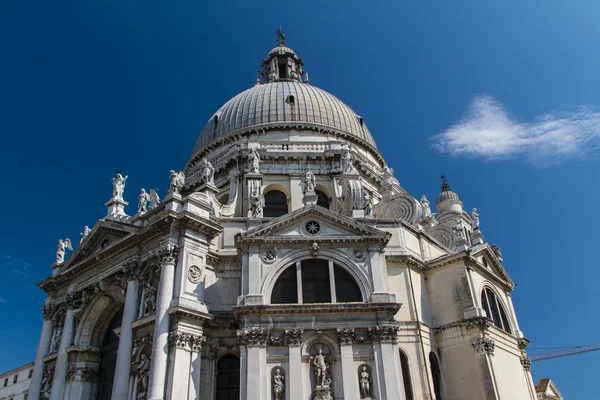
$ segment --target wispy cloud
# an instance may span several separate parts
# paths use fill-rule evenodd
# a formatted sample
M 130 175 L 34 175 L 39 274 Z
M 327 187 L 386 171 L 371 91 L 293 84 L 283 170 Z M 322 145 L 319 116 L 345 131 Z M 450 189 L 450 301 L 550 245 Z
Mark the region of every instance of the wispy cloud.
M 10 255 L 2 254 L 4 255 L 0 255 L 0 264 L 2 267 L 2 269 L 10 270 L 13 275 L 18 276 L 29 277 L 30 275 L 29 270 L 32 265 L 25 261 L 14 257 Z
M 557 110 L 538 116 L 531 121 L 520 122 L 510 115 L 501 104 L 489 95 L 476 95 L 461 121 L 444 132 L 430 138 L 433 148 L 440 152 L 458 156 L 464 156 L 490 159 L 525 158 L 538 165 L 545 166 L 560 163 L 568 159 L 584 157 L 598 148 L 600 140 L 600 111 L 588 106 L 582 106 L 565 110 Z
M 9 303 L 7 302 L 9 301 L 4 298 L 0 296 L 0 304 L 4 304 Z

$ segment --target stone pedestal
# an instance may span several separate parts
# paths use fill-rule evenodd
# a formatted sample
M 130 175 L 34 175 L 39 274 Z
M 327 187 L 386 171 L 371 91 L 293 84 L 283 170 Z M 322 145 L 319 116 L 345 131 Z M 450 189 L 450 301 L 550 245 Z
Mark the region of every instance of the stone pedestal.
M 309 192 L 306 192 L 303 197 L 302 200 L 304 205 L 316 205 L 318 200 L 318 195 L 313 191 Z
M 212 194 L 214 197 L 219 191 L 219 189 L 213 184 L 215 183 L 205 183 L 199 187 L 199 191 L 202 192 L 204 192 L 208 194 Z
M 322 385 L 317 385 L 314 390 L 314 394 L 313 400 L 332 400 L 331 391 L 330 386 L 328 385 L 320 386 Z
M 473 246 L 477 245 L 478 244 L 483 244 L 484 242 L 484 236 L 478 229 L 474 231 L 471 236 L 471 242 Z
M 104 205 L 108 208 L 107 218 L 117 218 L 126 217 L 127 215 L 124 210 L 129 203 L 120 198 L 113 198 Z

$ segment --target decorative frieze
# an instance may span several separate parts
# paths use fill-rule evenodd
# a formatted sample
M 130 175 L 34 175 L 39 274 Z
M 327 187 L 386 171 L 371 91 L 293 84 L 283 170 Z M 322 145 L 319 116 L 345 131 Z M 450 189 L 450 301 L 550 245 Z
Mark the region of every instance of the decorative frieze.
M 237 332 L 238 345 L 242 346 L 262 346 L 267 345 L 270 335 L 269 330 L 262 328 L 254 328 L 250 329 L 247 329 Z
M 472 345 L 475 350 L 477 354 L 486 354 L 493 355 L 494 353 L 495 346 L 495 342 L 493 339 L 489 338 L 477 338 L 472 344 Z
M 76 379 L 83 382 L 95 382 L 97 379 L 99 371 L 98 368 L 87 366 L 70 366 L 67 371 L 66 377 L 69 382 Z
M 291 329 L 285 331 L 285 335 L 287 342 L 288 345 L 297 346 L 295 345 L 300 345 L 302 342 L 302 338 L 304 331 L 303 329 Z
M 522 356 L 520 359 L 521 363 L 523 367 L 526 371 L 530 371 L 531 363 L 531 359 L 527 356 Z

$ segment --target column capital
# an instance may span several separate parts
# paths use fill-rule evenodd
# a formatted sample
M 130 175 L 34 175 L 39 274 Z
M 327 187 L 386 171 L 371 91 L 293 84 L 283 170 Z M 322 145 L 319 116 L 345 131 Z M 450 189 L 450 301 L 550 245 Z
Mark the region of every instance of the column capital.
M 246 346 L 250 347 L 255 346 L 266 346 L 270 335 L 270 331 L 264 328 L 251 328 L 237 331 L 237 337 L 239 346 Z
M 521 363 L 523 367 L 526 371 L 530 371 L 531 363 L 531 359 L 527 356 L 522 356 L 520 359 Z
M 56 307 L 52 304 L 47 304 L 43 306 L 42 305 L 41 310 L 43 318 L 45 321 L 52 320 L 53 315 L 56 310 Z
M 495 342 L 493 339 L 485 337 L 481 337 L 474 340 L 471 344 L 475 350 L 478 355 L 482 355 L 486 354 L 493 355 L 495 348 Z
M 170 243 L 168 243 L 163 249 L 159 250 L 158 254 L 160 261 L 162 265 L 167 264 L 174 264 L 176 263 L 179 250 L 179 247 Z
M 122 266 L 122 272 L 124 277 L 126 281 L 135 280 L 139 278 L 141 270 L 141 263 L 138 259 L 134 259 L 125 262 Z
M 94 382 L 98 376 L 100 370 L 96 367 L 90 366 L 70 366 L 67 371 L 66 377 L 67 381 L 71 381 L 77 379 L 83 382 Z
M 291 329 L 285 331 L 285 335 L 287 342 L 288 346 L 298 346 L 302 344 L 304 330 L 302 329 Z
M 76 302 L 75 298 L 76 292 L 68 292 L 65 298 L 65 302 L 67 306 L 67 309 L 71 309 L 71 310 L 75 308 Z
M 347 328 L 337 328 L 337 332 L 339 343 L 342 345 L 352 344 L 354 340 L 354 328 L 351 329 Z
M 170 349 L 181 349 L 193 352 L 200 352 L 207 340 L 204 336 L 200 335 L 194 335 L 194 334 L 176 331 L 169 332 L 169 339 L 168 341 Z
M 201 335 L 190 335 L 189 342 L 190 347 L 192 352 L 200 352 L 207 341 L 206 337 L 205 337 Z
M 382 325 L 377 326 L 373 326 L 368 328 L 368 334 L 373 342 L 390 342 L 395 343 L 397 339 L 398 330 L 398 326 Z

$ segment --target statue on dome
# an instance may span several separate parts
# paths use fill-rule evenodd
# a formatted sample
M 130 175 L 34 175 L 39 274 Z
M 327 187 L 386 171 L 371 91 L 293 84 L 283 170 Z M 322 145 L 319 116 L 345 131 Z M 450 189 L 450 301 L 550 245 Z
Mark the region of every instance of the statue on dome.
M 305 175 L 305 189 L 304 193 L 311 193 L 315 192 L 316 180 L 315 176 L 312 172 L 312 171 L 308 170 Z
M 201 166 L 201 178 L 203 182 L 210 184 L 214 184 L 214 176 L 215 170 L 211 163 L 205 158 L 203 158 Z
M 260 161 L 260 156 L 256 148 L 253 148 L 248 157 L 249 171 L 249 172 L 254 173 L 259 173 Z
M 113 199 L 123 199 L 123 194 L 125 186 L 125 184 L 128 178 L 128 176 L 123 177 L 119 170 L 117 171 L 116 175 L 113 179 L 112 177 L 113 191 Z
M 149 200 L 150 204 L 149 205 L 149 210 L 151 210 L 157 207 L 160 203 L 160 198 L 156 190 L 152 189 L 151 188 L 149 195 Z
M 344 150 L 342 154 L 342 172 L 347 173 L 353 173 L 357 172 L 355 167 L 353 164 L 350 147 L 349 146 L 344 149 Z
M 422 209 L 422 219 L 426 219 L 432 216 L 431 208 L 430 207 L 430 203 L 427 199 L 425 195 L 422 195 L 420 202 Z
M 394 170 L 391 168 L 386 164 L 383 168 L 382 177 L 382 186 L 387 186 L 395 184 L 399 184 L 398 180 L 394 177 Z
M 87 236 L 88 236 L 91 231 L 89 227 L 88 226 L 84 226 L 84 229 L 82 233 L 80 233 L 81 236 L 80 243 L 80 245 Z
M 480 226 L 479 214 L 477 212 L 477 208 L 473 208 L 473 209 L 471 213 L 472 231 L 478 231 Z
M 282 29 L 280 28 L 277 32 L 278 39 L 277 39 L 279 47 L 280 46 L 284 46 L 285 44 L 285 35 Z
M 63 263 L 65 259 L 66 250 L 69 249 L 67 250 L 73 251 L 73 248 L 71 242 L 69 238 L 68 238 L 63 241 L 62 239 L 59 239 L 58 244 L 56 255 L 56 260 L 55 265 L 57 265 Z
M 147 204 L 150 199 L 150 195 L 142 188 L 139 196 L 138 197 L 138 214 L 143 214 L 147 212 Z
M 277 368 L 274 375 L 273 376 L 273 391 L 275 399 L 279 400 L 283 397 L 284 389 L 285 391 L 284 379 L 285 379 L 283 375 L 281 375 L 281 369 Z
M 364 191 L 363 196 L 363 200 L 364 204 L 363 208 L 365 217 L 373 217 L 374 206 L 373 205 L 372 199 L 368 192 Z
M 181 193 L 184 187 L 185 181 L 185 174 L 182 172 L 176 172 L 172 170 L 171 169 L 170 174 L 171 183 L 169 191 L 172 193 Z

